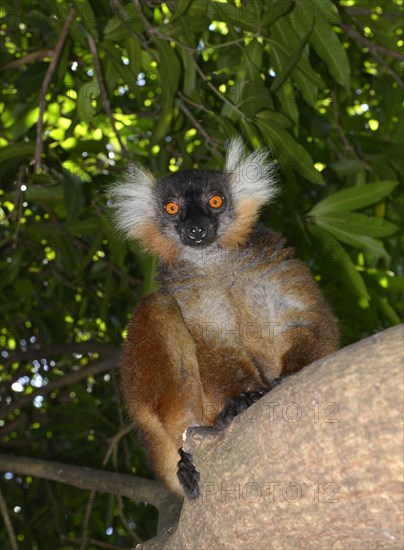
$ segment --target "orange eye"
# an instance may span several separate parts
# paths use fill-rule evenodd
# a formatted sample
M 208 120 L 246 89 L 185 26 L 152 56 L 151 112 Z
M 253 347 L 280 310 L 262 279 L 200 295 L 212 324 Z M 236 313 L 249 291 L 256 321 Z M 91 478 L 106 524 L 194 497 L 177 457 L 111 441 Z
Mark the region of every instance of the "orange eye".
M 174 202 L 170 202 L 165 205 L 165 209 L 168 214 L 171 215 L 177 214 L 179 212 L 180 208 L 178 204 Z
M 212 196 L 209 200 L 209 204 L 211 207 L 216 209 L 221 207 L 222 206 L 224 202 L 223 197 L 222 197 L 218 195 L 214 195 L 216 196 Z

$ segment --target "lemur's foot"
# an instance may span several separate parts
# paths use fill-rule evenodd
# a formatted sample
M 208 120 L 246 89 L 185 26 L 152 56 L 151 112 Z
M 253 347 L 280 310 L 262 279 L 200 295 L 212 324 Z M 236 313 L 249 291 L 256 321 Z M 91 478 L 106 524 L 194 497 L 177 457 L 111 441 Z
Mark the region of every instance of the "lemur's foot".
M 293 374 L 294 373 L 286 373 L 272 380 L 269 386 L 269 390 L 267 391 L 270 391 L 282 383 L 285 379 Z
M 229 425 L 235 416 L 239 414 L 260 399 L 268 390 L 263 388 L 255 391 L 241 393 L 239 396 L 233 398 L 229 398 L 226 403 L 224 408 L 217 418 L 214 427 L 216 429 L 222 429 Z
M 274 379 L 270 382 L 269 391 L 273 389 L 279 385 L 283 382 L 284 377 L 278 377 Z
M 200 479 L 200 473 L 196 469 L 193 463 L 193 459 L 191 454 L 185 452 L 181 447 L 178 452 L 179 452 L 181 458 L 178 463 L 178 470 L 177 475 L 186 495 L 190 499 L 196 499 L 199 495 L 199 487 L 198 482 Z

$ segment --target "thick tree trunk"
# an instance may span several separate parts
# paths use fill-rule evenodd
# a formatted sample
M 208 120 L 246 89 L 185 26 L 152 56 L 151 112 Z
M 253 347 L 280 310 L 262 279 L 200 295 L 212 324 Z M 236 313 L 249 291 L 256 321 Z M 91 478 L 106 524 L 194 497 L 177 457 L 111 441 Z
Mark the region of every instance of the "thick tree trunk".
M 192 549 L 217 548 L 223 549 L 252 548 L 259 549 L 324 548 L 403 548 L 403 325 L 385 331 L 343 349 L 309 366 L 287 380 L 238 417 L 226 431 L 214 437 L 203 437 L 189 430 L 186 447 L 194 456 L 194 461 L 201 474 L 202 494 L 198 501 L 185 501 L 178 527 L 144 544 L 142 548 Z

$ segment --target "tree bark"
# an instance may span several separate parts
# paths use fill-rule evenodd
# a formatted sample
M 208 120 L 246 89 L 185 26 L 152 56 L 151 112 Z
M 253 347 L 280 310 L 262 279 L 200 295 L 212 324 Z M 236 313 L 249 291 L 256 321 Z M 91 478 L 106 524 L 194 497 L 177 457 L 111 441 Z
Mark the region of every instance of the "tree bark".
M 196 430 L 188 430 L 186 449 L 194 455 L 194 462 L 201 475 L 201 497 L 195 501 L 185 501 L 179 524 L 139 547 L 143 549 L 243 548 L 270 549 L 313 548 L 324 549 L 403 548 L 403 324 L 347 347 L 311 365 L 289 378 L 234 420 L 227 430 L 217 436 L 201 436 Z

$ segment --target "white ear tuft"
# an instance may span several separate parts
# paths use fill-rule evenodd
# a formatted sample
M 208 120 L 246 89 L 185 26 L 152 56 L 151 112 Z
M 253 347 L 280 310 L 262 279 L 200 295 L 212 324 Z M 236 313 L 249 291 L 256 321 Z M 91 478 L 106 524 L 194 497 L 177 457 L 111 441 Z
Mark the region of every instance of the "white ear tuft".
M 245 154 L 245 147 L 241 137 L 240 136 L 236 136 L 231 139 L 227 151 L 226 158 L 225 171 L 229 172 L 233 171 L 236 167 L 240 160 Z
M 155 178 L 147 169 L 138 164 L 130 164 L 122 178 L 110 186 L 106 191 L 112 196 L 112 206 L 115 211 L 113 217 L 116 228 L 127 237 L 136 233 L 136 229 L 149 221 L 155 219 L 155 200 L 153 194 L 153 188 L 155 184 Z
M 227 151 L 225 169 L 230 175 L 230 183 L 231 189 L 236 205 L 244 199 L 251 198 L 257 201 L 257 208 L 259 208 L 276 196 L 278 192 L 274 175 L 275 170 L 274 165 L 268 162 L 268 153 L 262 149 L 258 149 L 250 154 L 246 154 L 244 145 L 241 138 L 238 136 L 231 140 Z

